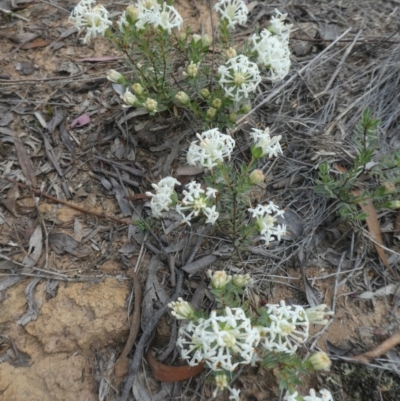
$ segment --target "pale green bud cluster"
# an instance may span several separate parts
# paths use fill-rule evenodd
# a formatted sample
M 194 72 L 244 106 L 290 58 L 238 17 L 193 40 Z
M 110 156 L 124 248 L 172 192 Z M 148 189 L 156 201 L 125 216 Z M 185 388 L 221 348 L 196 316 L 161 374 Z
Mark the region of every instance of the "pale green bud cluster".
M 179 299 L 175 302 L 168 303 L 168 307 L 172 310 L 171 314 L 177 318 L 175 319 L 182 320 L 191 319 L 195 316 L 195 312 L 192 306 L 181 298 L 177 298 Z
M 188 77 L 192 78 L 196 78 L 198 74 L 198 65 L 194 63 L 192 60 L 187 68 L 187 73 Z
M 321 370 L 325 370 L 326 371 L 330 369 L 332 363 L 328 355 L 324 352 L 320 351 L 321 352 L 316 352 L 307 358 L 306 362 L 312 369 L 317 371 Z
M 211 280 L 211 286 L 215 289 L 221 289 L 225 287 L 232 279 L 232 276 L 228 275 L 225 271 L 216 271 L 214 272 L 210 270 L 208 270 L 207 274 L 208 276 Z
M 190 99 L 188 95 L 185 92 L 181 91 L 175 95 L 175 100 L 179 103 L 183 105 L 188 105 L 190 103 Z

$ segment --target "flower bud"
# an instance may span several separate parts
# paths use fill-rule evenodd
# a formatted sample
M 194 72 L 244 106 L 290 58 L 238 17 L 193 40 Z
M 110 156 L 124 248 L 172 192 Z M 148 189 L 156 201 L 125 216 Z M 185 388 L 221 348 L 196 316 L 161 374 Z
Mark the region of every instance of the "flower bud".
M 107 72 L 107 79 L 112 82 L 120 84 L 124 83 L 126 79 L 125 78 L 122 74 L 117 71 L 113 69 L 112 69 L 108 71 Z
M 132 5 L 129 5 L 126 9 L 125 16 L 126 14 L 126 19 L 130 24 L 134 24 L 139 18 L 140 12 L 138 8 Z
M 251 109 L 251 104 L 245 104 L 247 105 L 243 105 L 240 109 L 240 113 L 242 114 L 245 114 L 249 112 Z
M 181 41 L 186 41 L 187 37 L 187 33 L 186 32 L 182 32 L 178 35 L 178 39 Z
M 400 201 L 398 200 L 394 201 L 389 202 L 388 208 L 393 209 L 400 209 Z
M 385 182 L 382 184 L 385 189 L 385 194 L 389 194 L 395 192 L 396 189 L 395 184 L 394 184 L 390 182 Z
M 231 47 L 225 51 L 225 55 L 227 59 L 229 59 L 233 58 L 237 56 L 236 50 L 233 48 Z
M 229 379 L 226 373 L 217 373 L 217 374 L 215 377 L 215 389 L 213 392 L 213 397 L 216 397 L 218 392 L 218 391 L 222 391 L 229 386 Z
M 127 90 L 123 96 L 121 96 L 122 99 L 127 105 L 132 106 L 138 105 L 138 100 L 136 96 L 129 91 Z
M 201 40 L 202 37 L 200 36 L 202 35 L 194 34 L 192 36 L 192 40 L 195 44 L 196 43 Z
M 321 351 L 322 352 L 316 352 L 307 358 L 306 363 L 308 365 L 314 370 L 329 370 L 332 363 L 330 359 L 326 353 Z
M 250 283 L 253 281 L 249 274 L 245 274 L 247 275 L 233 275 L 232 282 L 233 285 L 237 287 L 245 287 Z
M 185 92 L 181 91 L 175 95 L 175 100 L 179 103 L 183 105 L 188 105 L 190 103 L 190 99 L 188 95 Z
M 198 68 L 197 64 L 195 64 L 191 61 L 188 67 L 187 68 L 187 74 L 190 78 L 194 78 L 197 77 L 198 73 Z
M 194 317 L 195 312 L 192 306 L 181 298 L 177 298 L 179 299 L 175 302 L 171 302 L 168 306 L 172 310 L 171 314 L 177 318 L 179 320 L 190 319 Z
M 265 178 L 261 170 L 255 169 L 257 170 L 253 170 L 250 174 L 249 177 L 251 184 L 256 185 L 264 181 L 264 177 Z
M 203 47 L 209 47 L 212 43 L 212 37 L 210 35 L 206 34 L 204 34 L 202 38 L 202 41 Z
M 210 95 L 210 93 L 208 89 L 206 88 L 202 88 L 200 92 L 203 98 L 207 99 Z
M 217 98 L 213 100 L 212 105 L 215 109 L 219 109 L 221 107 L 222 103 L 221 99 Z
M 234 123 L 235 123 L 237 118 L 237 114 L 233 113 L 231 113 L 228 118 L 229 120 L 229 122 Z
M 156 112 L 158 104 L 156 100 L 149 98 L 147 98 L 146 103 L 145 101 L 144 105 L 146 109 L 149 113 Z
M 132 85 L 131 88 L 134 94 L 138 95 L 139 96 L 143 94 L 143 87 L 138 83 L 136 83 Z
M 213 119 L 215 117 L 216 113 L 216 109 L 214 108 L 209 108 L 206 113 L 207 118 L 209 119 Z
M 315 307 L 313 307 L 305 309 L 305 312 L 308 319 L 311 324 L 325 325 L 329 322 L 328 321 L 325 317 L 325 315 L 333 315 L 334 313 L 333 311 L 329 311 L 327 310 L 327 306 L 326 304 L 322 304 Z
M 233 276 L 227 275 L 228 274 L 224 271 L 217 271 L 213 273 L 210 269 L 207 273 L 208 276 L 211 280 L 211 286 L 215 289 L 221 289 L 225 287 L 231 280 Z

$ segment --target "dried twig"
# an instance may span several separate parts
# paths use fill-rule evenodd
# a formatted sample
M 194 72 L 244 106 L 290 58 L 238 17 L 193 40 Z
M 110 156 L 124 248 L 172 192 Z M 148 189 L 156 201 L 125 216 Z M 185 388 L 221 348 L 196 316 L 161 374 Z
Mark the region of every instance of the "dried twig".
M 48 194 L 12 179 L 4 176 L 0 176 L 1 179 L 4 179 L 17 185 L 22 188 L 27 189 L 33 192 L 38 195 L 52 200 L 57 203 L 62 204 L 80 212 L 88 214 L 93 215 L 102 219 L 108 219 L 116 222 L 120 224 L 129 225 L 131 221 L 127 220 L 119 219 L 119 218 L 102 213 L 97 212 L 83 208 L 62 200 L 54 197 Z
M 386 353 L 395 346 L 400 344 L 400 331 L 395 334 L 373 349 L 369 351 L 359 355 L 353 356 L 352 359 L 365 363 L 369 363 L 373 359 L 377 358 Z
M 127 401 L 133 384 L 134 379 L 138 370 L 140 362 L 146 346 L 149 339 L 152 335 L 154 330 L 162 316 L 164 315 L 168 308 L 169 303 L 176 300 L 181 292 L 183 279 L 183 273 L 178 270 L 177 273 L 177 282 L 174 295 L 171 298 L 169 302 L 168 302 L 157 311 L 149 322 L 140 339 L 136 346 L 135 352 L 132 360 L 130 366 L 128 375 L 126 378 L 120 399 L 120 401 Z
M 124 348 L 120 356 L 116 362 L 114 368 L 117 381 L 125 375 L 128 371 L 129 363 L 128 355 L 132 349 L 138 335 L 140 327 L 140 320 L 141 310 L 142 294 L 140 280 L 138 275 L 133 271 L 131 275 L 133 279 L 134 289 L 134 298 L 135 296 L 134 308 L 130 330 L 128 338 Z

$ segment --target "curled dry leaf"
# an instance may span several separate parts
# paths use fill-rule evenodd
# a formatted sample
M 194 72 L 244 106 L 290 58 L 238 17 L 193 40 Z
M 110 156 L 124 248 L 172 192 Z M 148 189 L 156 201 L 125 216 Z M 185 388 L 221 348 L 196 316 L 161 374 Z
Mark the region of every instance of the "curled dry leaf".
M 186 380 L 195 376 L 202 372 L 204 368 L 204 363 L 194 366 L 172 366 L 166 365 L 160 362 L 154 357 L 153 353 L 149 350 L 146 355 L 146 359 L 152 371 L 153 375 L 155 379 L 164 382 L 175 382 L 179 381 Z
M 55 253 L 60 254 L 65 253 L 69 253 L 79 258 L 83 258 L 88 256 L 92 254 L 92 250 L 74 239 L 70 236 L 66 234 L 60 233 L 53 233 L 49 235 L 49 244 L 51 248 Z

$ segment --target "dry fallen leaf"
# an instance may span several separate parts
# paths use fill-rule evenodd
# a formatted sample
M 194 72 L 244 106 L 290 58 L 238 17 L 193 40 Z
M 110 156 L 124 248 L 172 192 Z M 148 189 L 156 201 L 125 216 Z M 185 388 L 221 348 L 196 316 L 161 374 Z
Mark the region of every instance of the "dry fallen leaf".
M 30 158 L 28 154 L 22 141 L 15 132 L 13 132 L 14 142 L 15 147 L 19 163 L 22 171 L 29 185 L 36 188 L 36 180 L 34 168 Z
M 35 266 L 41 255 L 43 246 L 42 241 L 43 238 L 41 226 L 39 224 L 35 230 L 32 235 L 29 242 L 29 246 L 28 255 L 26 255 L 23 261 L 23 265 L 27 267 L 31 267 Z
M 77 257 L 81 258 L 86 257 L 92 254 L 92 250 L 74 239 L 70 236 L 66 234 L 60 233 L 53 233 L 49 235 L 49 244 L 51 248 L 55 253 L 60 254 L 67 252 Z
M 395 277 L 394 272 L 391 267 L 389 263 L 386 255 L 384 249 L 379 245 L 383 245 L 383 241 L 381 233 L 380 225 L 374 205 L 372 199 L 368 199 L 362 202 L 358 202 L 361 209 L 369 216 L 366 218 L 367 226 L 372 238 L 375 242 L 374 243 L 375 248 L 382 262 Z M 351 191 L 353 196 L 361 196 L 363 192 L 359 189 Z

